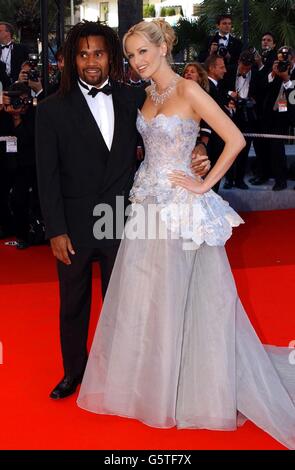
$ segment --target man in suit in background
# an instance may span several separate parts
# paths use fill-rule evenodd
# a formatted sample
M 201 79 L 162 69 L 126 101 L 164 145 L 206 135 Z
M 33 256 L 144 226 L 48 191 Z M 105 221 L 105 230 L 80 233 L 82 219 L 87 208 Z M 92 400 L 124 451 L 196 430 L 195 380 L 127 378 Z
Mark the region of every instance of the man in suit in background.
M 267 75 L 265 85 L 265 93 L 262 112 L 262 132 L 268 134 L 276 134 L 288 136 L 290 131 L 290 127 L 294 127 L 295 121 L 295 106 L 294 102 L 295 78 L 295 51 L 291 48 L 287 46 L 282 46 L 277 53 L 277 60 L 274 61 L 271 72 Z M 274 139 L 267 139 L 267 145 L 265 145 L 264 162 L 262 166 L 263 173 L 258 176 L 252 183 L 257 185 L 265 183 L 270 176 L 270 171 L 275 180 L 275 183 L 272 189 L 276 191 L 284 190 L 287 186 L 287 161 L 285 151 L 285 140 L 278 138 Z
M 0 61 L 0 81 L 2 85 L 2 90 L 7 88 L 9 86 L 10 82 L 9 78 L 6 73 L 6 68 L 4 63 Z M 1 88 L 0 90 L 1 92 Z
M 221 108 L 225 112 L 231 117 L 229 112 L 225 107 L 225 97 L 219 86 L 219 82 L 222 81 L 227 70 L 225 66 L 224 59 L 215 54 L 208 57 L 204 65 L 206 71 L 207 71 L 209 83 L 209 94 Z M 224 142 L 210 126 L 203 120 L 201 121 L 200 140 L 206 147 L 208 156 L 212 165 L 214 165 L 222 152 L 224 147 Z M 215 192 L 218 192 L 220 181 L 213 188 Z
M 235 106 L 234 121 L 238 128 L 244 133 L 257 133 L 257 114 L 256 107 L 257 97 L 259 93 L 259 79 L 257 70 L 255 66 L 255 58 L 254 53 L 250 50 L 246 50 L 241 53 L 237 67 L 232 67 L 226 77 L 222 85 L 228 100 L 233 99 Z M 234 186 L 240 189 L 249 189 L 244 180 L 247 168 L 248 156 L 252 140 L 251 138 L 246 138 L 247 145 L 240 153 L 225 176 L 226 180 L 223 189 L 230 189 Z
M 10 79 L 10 83 L 17 81 L 23 62 L 28 58 L 28 51 L 26 47 L 20 44 L 15 44 L 13 40 L 14 28 L 10 23 L 4 22 L 0 22 L 0 61 L 4 63 L 6 68 L 6 73 Z
M 226 14 L 222 14 L 217 17 L 216 21 L 218 30 L 214 36 L 209 37 L 207 42 L 207 46 L 205 50 L 200 52 L 198 59 L 199 62 L 205 62 L 208 56 L 214 53 L 219 53 L 217 54 L 224 58 L 226 65 L 231 64 L 237 64 L 242 48 L 242 43 L 239 39 L 234 37 L 231 33 L 232 27 L 232 20 L 231 15 Z

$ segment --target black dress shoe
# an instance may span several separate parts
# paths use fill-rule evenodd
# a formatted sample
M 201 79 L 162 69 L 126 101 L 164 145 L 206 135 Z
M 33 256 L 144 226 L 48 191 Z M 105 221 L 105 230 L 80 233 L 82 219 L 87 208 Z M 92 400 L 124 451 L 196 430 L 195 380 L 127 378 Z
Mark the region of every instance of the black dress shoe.
M 223 186 L 223 189 L 232 189 L 233 185 L 233 184 L 232 182 L 227 180 L 227 182 L 226 180 Z
M 82 379 L 83 375 L 77 376 L 79 377 L 74 378 L 67 376 L 64 377 L 61 382 L 59 382 L 55 388 L 54 388 L 50 394 L 50 398 L 54 399 L 58 399 L 65 398 L 69 396 L 74 393 L 75 393 L 77 387 L 82 381 Z
M 249 189 L 249 186 L 243 181 L 239 181 L 235 183 L 235 187 L 240 189 L 245 190 Z
M 274 191 L 279 191 L 283 190 L 287 188 L 287 183 L 285 182 L 276 182 L 272 189 Z
M 262 185 L 268 182 L 268 178 L 255 177 L 257 178 L 253 178 L 249 179 L 249 182 L 253 185 Z

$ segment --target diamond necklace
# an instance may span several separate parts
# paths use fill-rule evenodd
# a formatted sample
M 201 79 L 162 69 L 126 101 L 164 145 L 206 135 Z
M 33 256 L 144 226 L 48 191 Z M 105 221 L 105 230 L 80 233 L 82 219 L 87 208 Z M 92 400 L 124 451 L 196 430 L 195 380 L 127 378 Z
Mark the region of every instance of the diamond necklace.
M 163 93 L 158 93 L 156 90 L 156 86 L 155 82 L 152 83 L 150 91 L 150 96 L 151 100 L 156 104 L 154 105 L 162 105 L 164 102 L 170 95 L 175 88 L 176 84 L 180 77 L 177 73 L 171 82 L 169 86 L 167 87 Z

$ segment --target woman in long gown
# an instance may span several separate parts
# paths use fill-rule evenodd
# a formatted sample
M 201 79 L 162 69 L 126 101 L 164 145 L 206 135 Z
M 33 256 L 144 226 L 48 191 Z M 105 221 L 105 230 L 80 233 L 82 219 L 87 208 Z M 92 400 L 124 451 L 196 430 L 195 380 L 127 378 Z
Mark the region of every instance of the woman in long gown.
M 143 108 L 138 114 L 137 127 L 144 140 L 146 156 L 136 175 L 130 198 L 133 204 L 119 251 L 93 342 L 78 399 L 79 407 L 97 413 L 118 415 L 135 418 L 153 427 L 203 428 L 218 430 L 233 430 L 248 418 L 289 448 L 295 448 L 295 369 L 288 361 L 289 348 L 264 347 L 258 338 L 239 300 L 224 246 L 234 227 L 244 221 L 211 188 L 227 171 L 245 144 L 242 134 L 206 93 L 195 83 L 179 77 L 170 67 L 169 60 L 174 40 L 174 32 L 166 22 L 156 20 L 149 23 L 141 22 L 130 29 L 124 39 L 124 49 L 131 65 L 143 79 L 152 79 Z M 195 143 L 201 117 L 225 140 L 225 148 L 216 164 L 204 179 L 194 177 L 190 169 L 190 156 Z

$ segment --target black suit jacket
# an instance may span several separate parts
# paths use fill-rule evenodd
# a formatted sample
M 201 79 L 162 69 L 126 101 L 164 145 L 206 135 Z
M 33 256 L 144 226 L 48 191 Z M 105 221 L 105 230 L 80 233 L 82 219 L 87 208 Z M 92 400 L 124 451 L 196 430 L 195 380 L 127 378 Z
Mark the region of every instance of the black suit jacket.
M 234 120 L 238 126 L 238 127 L 243 126 L 247 121 L 247 123 L 256 121 L 258 117 L 257 111 L 257 107 L 256 105 L 252 108 L 241 107 L 237 106 L 236 112 L 234 116 Z M 221 84 L 224 95 L 227 103 L 229 99 L 228 96 L 228 91 L 236 91 L 236 81 L 238 65 L 234 66 L 229 67 L 228 72 L 225 77 Z M 261 80 L 258 73 L 257 69 L 254 67 L 252 67 L 251 72 L 251 77 L 249 87 L 248 98 L 252 98 L 256 104 L 261 95 Z
M 236 65 L 229 68 L 227 73 L 221 85 L 222 85 L 222 89 L 224 94 L 227 95 L 228 91 L 235 91 L 236 86 L 236 82 L 237 72 L 238 66 Z M 255 99 L 257 98 L 258 90 L 260 89 L 259 84 L 259 78 L 257 70 L 253 67 L 252 66 L 251 73 L 251 77 L 248 96 L 253 98 Z
M 24 45 L 20 44 L 13 44 L 13 48 L 11 54 L 11 71 L 10 76 L 12 83 L 18 80 L 18 78 L 21 68 L 22 64 L 28 59 L 28 50 Z
M 202 119 L 200 124 L 201 130 L 201 135 L 209 137 L 208 145 L 207 149 L 209 158 L 210 158 L 212 164 L 215 164 L 222 151 L 224 146 L 224 142 L 214 130 Z M 225 113 L 230 116 L 229 112 L 226 109 L 224 105 L 225 99 L 223 92 L 209 79 L 209 94 Z
M 293 82 L 293 88 L 285 90 L 288 111 L 281 113 L 273 110 L 274 105 L 281 89 L 282 81 L 277 75 L 272 82 L 268 84 L 268 77 L 266 77 L 265 82 L 265 96 L 263 104 L 262 118 L 267 127 L 271 127 L 273 123 L 275 117 L 276 126 L 278 127 L 277 131 L 283 133 L 288 132 L 288 128 L 295 125 L 295 106 L 294 101 L 295 79 L 295 69 L 291 74 L 290 78 Z M 289 99 L 291 92 L 293 99 Z
M 10 84 L 10 80 L 6 73 L 6 66 L 4 62 L 0 61 L 0 81 L 2 84 L 3 89 L 6 89 Z
M 229 40 L 227 48 L 229 53 L 231 57 L 228 63 L 231 64 L 236 64 L 238 61 L 240 54 L 242 50 L 242 42 L 237 38 L 231 35 L 229 35 Z M 207 45 L 205 50 L 200 52 L 198 59 L 199 62 L 205 62 L 205 61 L 209 55 L 209 50 L 211 46 L 212 43 L 215 42 L 219 43 L 219 33 L 216 33 L 215 35 L 208 38 Z
M 35 167 L 35 157 L 34 134 L 34 126 L 35 112 L 33 108 L 30 108 L 22 117 L 22 122 L 15 128 L 13 124 L 12 116 L 4 111 L 0 112 L 0 136 L 13 136 L 17 137 L 17 152 L 14 154 L 10 153 L 6 153 L 6 145 L 2 142 L 0 153 L 3 160 L 3 164 L 8 168 L 12 168 Z
M 71 93 L 64 97 L 57 94 L 51 96 L 40 103 L 37 108 L 36 131 L 37 168 L 40 200 L 48 238 L 67 233 L 75 246 L 93 247 L 98 245 L 119 243 L 120 240 L 97 240 L 93 234 L 93 227 L 97 217 L 93 216 L 94 207 L 101 203 L 109 204 L 115 212 L 116 196 L 124 196 L 127 206 L 129 193 L 133 182 L 136 165 L 136 148 L 138 141 L 136 126 L 137 109 L 144 103 L 145 91 L 122 84 L 113 84 L 113 101 L 115 120 L 113 141 L 111 151 L 107 147 L 84 97 L 77 85 Z

